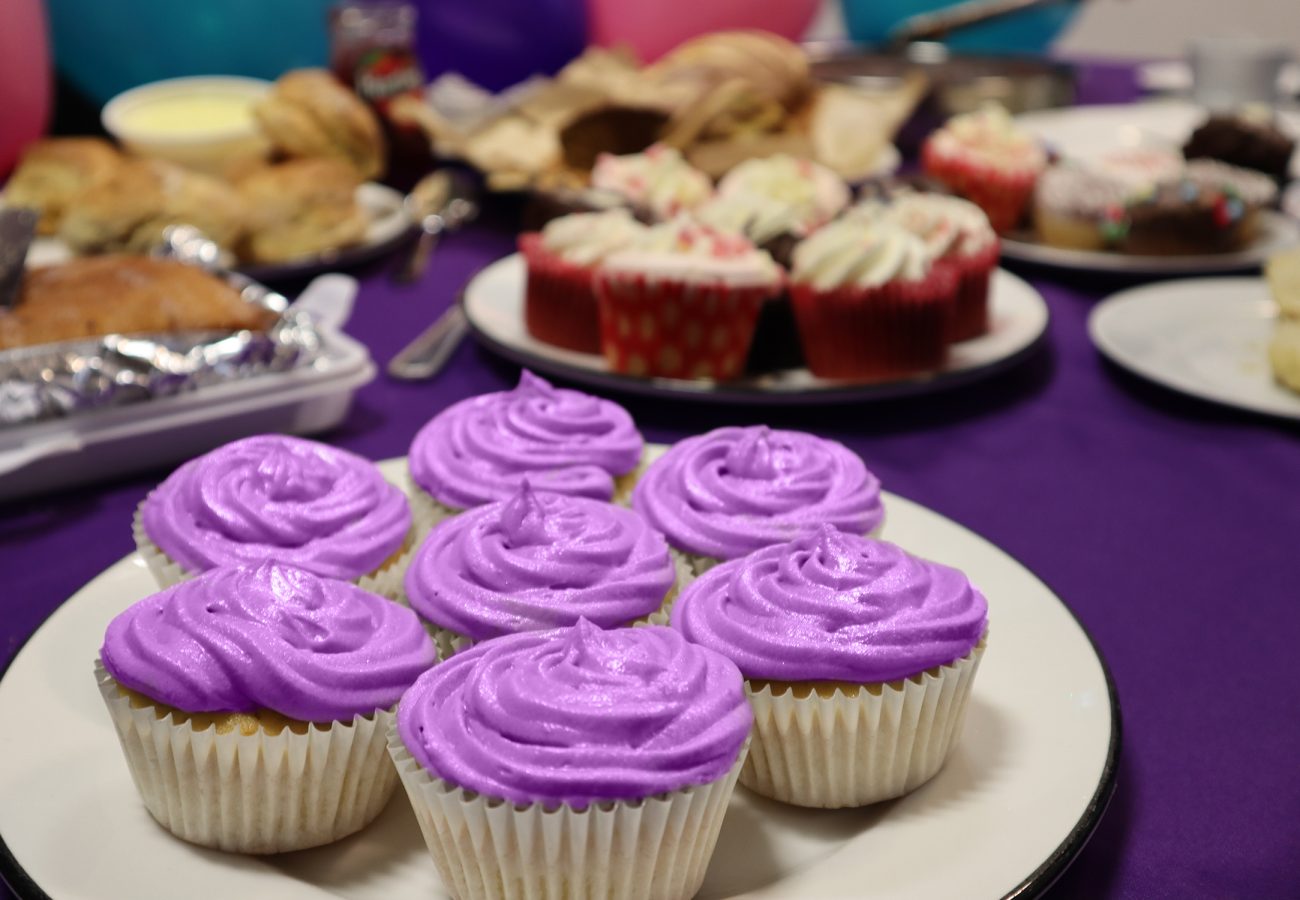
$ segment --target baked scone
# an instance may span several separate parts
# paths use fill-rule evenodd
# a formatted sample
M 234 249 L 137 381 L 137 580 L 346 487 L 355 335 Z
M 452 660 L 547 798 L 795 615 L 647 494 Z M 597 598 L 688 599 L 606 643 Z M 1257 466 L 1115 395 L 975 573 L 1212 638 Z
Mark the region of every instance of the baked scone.
M 1264 270 L 1272 296 L 1278 306 L 1279 318 L 1268 348 L 1269 360 L 1277 383 L 1300 393 L 1300 248 L 1270 257 Z
M 257 329 L 269 324 L 269 313 L 244 301 L 236 289 L 202 270 L 173 261 L 131 256 L 105 256 L 72 260 L 61 265 L 32 269 L 25 277 L 17 307 L 0 311 L 0 350 L 114 333 L 157 333 L 194 329 Z
M 279 78 L 270 93 L 254 106 L 254 115 L 265 132 L 280 151 L 289 157 L 324 157 L 342 160 L 353 166 L 364 180 L 383 175 L 386 148 L 379 122 L 372 110 L 356 95 L 323 69 L 301 69 L 289 72 Z
M 222 180 L 158 160 L 124 159 L 112 172 L 83 192 L 65 212 L 58 234 L 75 250 L 85 253 L 109 251 L 145 252 L 160 243 L 165 227 L 181 224 L 194 226 L 223 248 L 234 248 L 245 227 L 245 208 L 234 188 Z
M 356 200 L 356 189 L 361 182 L 359 174 L 351 165 L 337 159 L 316 158 L 293 160 L 254 171 L 238 182 L 238 190 L 249 212 L 249 229 L 242 249 L 244 258 L 261 262 L 277 262 L 313 256 L 360 242 L 365 238 L 369 219 Z
M 28 148 L 5 188 L 5 204 L 36 209 L 41 215 L 37 232 L 42 235 L 56 235 L 67 210 L 83 191 L 106 177 L 120 165 L 122 157 L 110 143 L 98 138 L 57 138 L 37 141 Z
M 1265 275 L 1273 298 L 1278 305 L 1282 317 L 1300 321 L 1300 248 L 1293 249 L 1273 256 L 1266 262 Z

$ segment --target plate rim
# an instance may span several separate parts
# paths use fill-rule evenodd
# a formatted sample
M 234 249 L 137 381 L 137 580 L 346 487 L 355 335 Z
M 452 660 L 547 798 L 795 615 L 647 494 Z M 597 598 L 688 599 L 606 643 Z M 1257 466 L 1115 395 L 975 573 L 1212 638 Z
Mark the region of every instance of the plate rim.
M 1111 668 L 1092 634 L 1073 609 L 1051 585 L 1017 556 L 955 519 L 919 502 L 891 492 L 881 492 L 899 498 L 974 536 L 997 550 L 1044 586 L 1065 611 L 1086 640 L 1100 668 L 1106 687 L 1110 713 L 1107 751 L 1097 786 L 1076 823 L 1057 846 L 1038 867 L 1000 900 L 1028 900 L 1042 896 L 1064 873 L 1082 851 L 1094 834 L 1111 802 L 1117 787 L 1123 737 L 1123 718 L 1118 690 Z M 20 900 L 52 900 L 15 857 L 0 833 L 0 878 Z M 136 554 L 130 553 L 99 572 L 51 611 L 31 633 L 26 636 L 0 670 L 0 683 L 34 637 L 44 629 L 53 615 L 59 611 L 74 597 L 111 568 L 131 559 Z M 376 461 L 376 465 L 403 456 Z
M 1269 256 L 1300 243 L 1300 225 L 1288 216 L 1272 209 L 1260 209 L 1257 214 L 1262 218 L 1262 228 L 1251 245 L 1228 253 L 1179 256 L 1151 256 L 1126 254 L 1110 251 L 1094 251 L 1062 248 L 1005 236 L 1001 239 L 1003 258 L 1019 263 L 1048 267 L 1056 270 L 1138 276 L 1200 276 L 1255 271 L 1260 269 Z
M 762 386 L 640 376 L 589 369 L 541 356 L 527 349 L 510 345 L 489 334 L 471 313 L 468 295 L 475 283 L 490 270 L 513 260 L 521 260 L 521 254 L 514 252 L 487 263 L 472 274 L 458 294 L 456 300 L 475 339 L 491 352 L 513 363 L 573 382 L 633 395 L 714 403 L 735 403 L 749 405 L 837 404 L 888 400 L 947 390 L 991 377 L 1014 367 L 1039 351 L 1046 342 L 1052 319 L 1050 307 L 1040 291 L 1022 277 L 1001 267 L 994 269 L 993 276 L 1010 280 L 1034 297 L 1042 314 L 1041 326 L 1035 335 L 1011 353 L 983 364 L 959 370 L 923 374 L 893 381 L 865 383 L 835 383 L 817 387 L 785 390 L 766 389 Z
M 1263 278 L 1246 276 L 1226 276 L 1215 278 L 1184 278 L 1137 285 L 1111 294 L 1098 303 L 1090 310 L 1087 321 L 1087 334 L 1093 346 L 1105 359 L 1129 373 L 1161 388 L 1198 401 L 1251 414 L 1287 421 L 1300 420 L 1300 406 L 1288 411 L 1202 391 L 1194 391 L 1148 366 L 1133 360 L 1121 352 L 1103 333 L 1105 320 L 1118 314 L 1116 310 L 1127 304 L 1143 302 L 1142 295 L 1157 292 L 1175 291 L 1190 286 L 1207 289 L 1227 283 L 1266 289 Z

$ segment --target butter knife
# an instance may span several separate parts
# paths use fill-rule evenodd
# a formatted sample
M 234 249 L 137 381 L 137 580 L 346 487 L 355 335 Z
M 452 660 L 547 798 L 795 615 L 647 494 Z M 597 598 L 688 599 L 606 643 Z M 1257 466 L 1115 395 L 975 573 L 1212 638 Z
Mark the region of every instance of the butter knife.
M 460 304 L 456 302 L 445 312 L 388 362 L 387 371 L 391 377 L 402 380 L 425 380 L 434 377 L 442 368 L 463 339 L 468 329 L 468 321 Z

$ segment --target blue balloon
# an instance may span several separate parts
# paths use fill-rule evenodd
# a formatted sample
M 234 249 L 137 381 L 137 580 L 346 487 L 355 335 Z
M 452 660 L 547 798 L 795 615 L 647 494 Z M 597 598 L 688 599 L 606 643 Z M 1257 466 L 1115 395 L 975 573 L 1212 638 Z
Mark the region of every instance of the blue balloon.
M 964 28 L 954 32 L 944 43 L 955 50 L 974 53 L 1043 53 L 1078 10 L 1077 0 L 1071 0 L 1037 9 L 1014 13 L 994 21 Z M 902 21 L 912 16 L 954 5 L 954 0 L 841 0 L 846 27 L 853 41 L 868 44 L 882 44 Z

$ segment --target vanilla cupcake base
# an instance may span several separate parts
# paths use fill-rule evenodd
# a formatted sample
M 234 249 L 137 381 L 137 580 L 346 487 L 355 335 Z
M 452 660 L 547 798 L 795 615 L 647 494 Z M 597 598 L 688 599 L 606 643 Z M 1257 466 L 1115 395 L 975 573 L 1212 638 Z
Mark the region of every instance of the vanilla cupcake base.
M 397 599 L 401 594 L 405 572 L 413 557 L 418 544 L 419 529 L 413 524 L 400 547 L 376 570 L 354 579 L 344 579 L 368 591 L 390 599 Z M 149 497 L 136 508 L 133 520 L 133 536 L 137 550 L 159 587 L 164 590 L 200 574 L 187 570 L 164 551 L 148 536 L 143 524 L 143 508 Z
M 423 542 L 424 538 L 440 523 L 464 511 L 464 510 L 448 506 L 435 499 L 416 482 L 408 470 L 406 474 L 405 489 L 412 513 L 413 523 L 417 536 L 417 544 Z
M 988 639 L 987 632 L 972 651 L 954 662 L 899 681 L 865 685 L 824 682 L 747 681 L 746 690 L 755 715 L 751 752 L 739 778 L 742 784 L 761 795 L 793 805 L 820 808 L 858 807 L 902 796 L 929 780 L 942 768 L 960 732 L 971 687 Z
M 165 829 L 188 842 L 223 851 L 256 854 L 278 853 L 329 844 L 365 827 L 384 809 L 397 783 L 386 747 L 386 735 L 395 715 L 387 710 L 325 725 L 309 722 L 302 733 L 287 727 L 275 734 L 260 725 L 250 733 L 238 728 L 226 732 L 208 723 L 204 728 L 159 705 L 137 706 L 97 660 L 94 675 L 114 724 L 133 780 L 148 811 Z
M 389 732 L 389 749 L 436 867 L 449 891 L 460 900 L 584 900 L 588 898 L 689 898 L 698 891 L 715 846 L 724 815 L 748 749 L 743 746 L 734 766 L 718 780 L 641 800 L 597 803 L 580 810 L 564 805 L 548 808 L 539 803 L 519 805 L 464 790 L 430 774 L 410 755 L 394 726 Z

